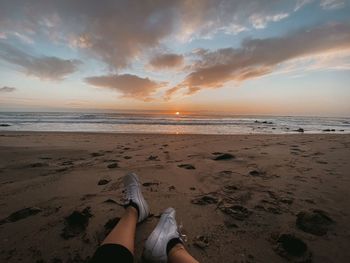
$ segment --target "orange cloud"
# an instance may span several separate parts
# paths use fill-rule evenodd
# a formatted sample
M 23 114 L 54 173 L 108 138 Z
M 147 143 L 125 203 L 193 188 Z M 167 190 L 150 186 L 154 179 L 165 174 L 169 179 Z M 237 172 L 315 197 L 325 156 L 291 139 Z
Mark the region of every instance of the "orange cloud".
M 160 83 L 149 79 L 150 78 L 142 78 L 135 75 L 127 74 L 120 74 L 122 75 L 115 74 L 111 74 L 113 75 L 96 76 L 85 78 L 85 81 L 89 84 L 99 87 L 108 88 L 120 92 L 124 97 L 128 98 L 132 98 L 147 101 L 152 100 L 151 95 L 158 89 L 164 85 L 164 83 Z
M 14 36 L 22 41 L 34 41 L 38 35 L 47 37 L 48 39 L 82 49 L 86 53 L 101 60 L 114 70 L 119 70 L 127 67 L 136 59 L 152 48 L 162 45 L 163 41 L 168 38 L 177 38 L 190 39 L 209 35 L 219 31 L 236 34 L 257 23 L 260 27 L 287 17 L 292 10 L 289 4 L 276 5 L 276 1 L 266 0 L 238 0 L 234 1 L 220 0 L 204 0 L 198 1 L 180 0 L 166 1 L 162 0 L 146 1 L 135 0 L 119 1 L 104 1 L 103 4 L 95 0 L 77 0 L 43 1 L 27 0 L 19 5 L 17 1 L 6 1 L 0 7 L 0 39 L 9 36 Z
M 170 54 L 160 54 L 155 56 L 151 59 L 149 63 L 152 68 L 160 70 L 165 69 L 174 68 L 178 68 L 184 65 L 184 56 L 182 55 L 174 54 L 168 53 Z
M 338 51 L 350 49 L 350 24 L 334 23 L 318 27 L 297 31 L 282 37 L 269 38 L 265 39 L 248 39 L 242 42 L 242 47 L 238 49 L 230 48 L 222 49 L 212 52 L 204 50 L 197 52 L 199 59 L 194 65 L 192 71 L 180 84 L 173 88 L 168 90 L 166 94 L 167 100 L 173 94 L 180 89 L 185 89 L 187 94 L 192 94 L 202 89 L 209 88 L 218 88 L 230 81 L 236 81 L 238 82 L 268 74 L 274 71 L 275 67 L 280 64 L 294 59 L 317 55 L 332 51 Z

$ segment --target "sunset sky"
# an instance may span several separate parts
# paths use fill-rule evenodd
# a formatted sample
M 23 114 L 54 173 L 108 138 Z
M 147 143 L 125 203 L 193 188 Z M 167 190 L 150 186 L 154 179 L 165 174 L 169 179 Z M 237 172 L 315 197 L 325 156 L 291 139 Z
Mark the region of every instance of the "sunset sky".
M 106 1 L 84 0 L 28 0 L 24 1 L 0 0 L 0 111 L 76 110 L 155 110 L 184 111 L 203 110 L 211 112 L 222 111 L 237 114 L 254 114 L 350 116 L 350 0 L 202 0 L 198 1 L 180 0 L 167 1 L 145 0 Z

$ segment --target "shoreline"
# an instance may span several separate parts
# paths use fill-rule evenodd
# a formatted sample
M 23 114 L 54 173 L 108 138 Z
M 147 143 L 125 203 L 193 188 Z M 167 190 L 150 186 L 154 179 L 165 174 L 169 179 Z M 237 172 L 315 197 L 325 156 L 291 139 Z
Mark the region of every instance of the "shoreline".
M 320 136 L 324 135 L 325 136 L 350 136 L 350 131 L 349 133 L 345 132 L 322 132 L 316 133 L 300 132 L 294 131 L 296 132 L 282 133 L 244 133 L 238 134 L 240 133 L 228 134 L 217 134 L 195 133 L 161 133 L 153 132 L 155 133 L 149 132 L 150 133 L 144 132 L 113 132 L 105 131 L 107 132 L 95 131 L 97 132 L 91 131 L 10 131 L 0 130 L 0 136 L 13 133 L 16 134 L 32 134 L 30 133 L 37 134 L 75 134 L 80 135 L 78 134 L 85 135 L 144 135 L 179 136 L 310 136 Z
M 5 114 L 0 117 L 0 131 L 6 132 L 9 131 L 48 131 L 71 132 L 114 133 L 138 133 L 145 134 L 149 133 L 162 134 L 210 134 L 217 135 L 225 134 L 229 135 L 234 134 L 292 134 L 296 133 L 315 134 L 350 134 L 350 121 L 348 117 L 334 118 L 299 116 L 291 116 L 285 117 L 277 116 L 273 117 L 253 116 L 241 116 L 229 117 L 221 116 L 187 115 L 181 116 L 165 114 L 156 116 L 139 114 L 131 115 L 95 114 L 67 113 L 59 113 L 53 114 L 40 112 L 33 114 L 26 113 L 10 114 Z
M 350 240 L 350 206 L 349 179 L 350 134 L 250 134 L 240 135 L 150 134 L 58 132 L 0 132 L 0 261 L 11 262 L 86 262 L 109 230 L 111 222 L 115 222 L 124 213 L 120 204 L 123 193 L 122 178 L 126 172 L 137 172 L 143 184 L 142 189 L 153 215 L 138 227 L 136 237 L 136 259 L 142 254 L 143 243 L 158 221 L 158 215 L 170 205 L 176 209 L 178 224 L 183 224 L 188 240 L 186 247 L 201 262 L 228 262 L 232 260 L 247 262 L 280 262 L 310 260 L 317 262 L 345 262 L 350 256 L 347 246 Z M 91 212 L 87 226 L 76 232 L 68 228 L 66 218 L 74 211 L 82 211 L 88 207 Z M 292 255 L 281 248 L 281 240 L 292 237 L 306 245 L 306 250 L 300 256 Z M 303 213 L 309 216 L 317 216 L 330 224 L 316 225 L 311 230 L 301 223 Z M 215 160 L 219 155 L 227 153 L 229 158 Z M 16 211 L 21 211 L 23 218 L 13 217 Z

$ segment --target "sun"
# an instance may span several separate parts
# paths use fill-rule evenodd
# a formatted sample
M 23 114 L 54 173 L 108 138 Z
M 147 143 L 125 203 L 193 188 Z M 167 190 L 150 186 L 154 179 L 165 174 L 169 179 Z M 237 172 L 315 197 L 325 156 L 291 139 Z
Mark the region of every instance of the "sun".
M 180 112 L 175 112 L 175 115 L 180 115 Z

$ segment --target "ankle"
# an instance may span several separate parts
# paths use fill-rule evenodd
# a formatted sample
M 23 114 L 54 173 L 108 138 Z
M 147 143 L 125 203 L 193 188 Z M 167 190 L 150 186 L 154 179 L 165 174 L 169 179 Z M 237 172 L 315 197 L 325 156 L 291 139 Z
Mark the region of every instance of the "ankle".
M 167 246 L 167 251 L 168 257 L 172 256 L 176 254 L 181 251 L 185 250 L 185 248 L 182 242 L 180 240 L 179 242 L 175 244 L 174 244 L 169 250 Z
M 130 200 L 129 204 L 125 205 L 125 209 L 130 209 L 136 211 L 137 215 L 138 218 L 140 212 L 139 209 L 138 205 Z
M 133 214 L 135 214 L 138 219 L 138 217 L 139 213 L 137 208 L 133 206 L 129 205 L 125 207 L 126 211 L 127 212 Z
M 173 263 L 183 262 L 194 263 L 199 263 L 198 261 L 191 256 L 182 243 L 178 243 L 172 248 L 168 254 L 168 262 Z

